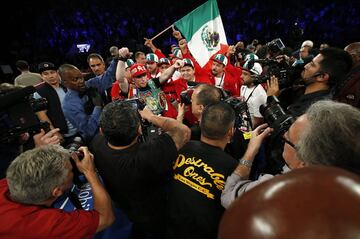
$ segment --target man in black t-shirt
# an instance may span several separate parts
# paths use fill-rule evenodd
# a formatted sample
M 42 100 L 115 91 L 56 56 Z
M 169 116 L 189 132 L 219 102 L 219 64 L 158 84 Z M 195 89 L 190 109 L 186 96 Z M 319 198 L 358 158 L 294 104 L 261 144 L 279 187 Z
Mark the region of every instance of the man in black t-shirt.
M 224 187 L 227 176 L 230 175 L 237 165 L 237 161 L 229 155 L 224 152 L 225 147 L 232 137 L 234 132 L 234 128 L 235 114 L 232 107 L 225 103 L 221 102 L 208 105 L 203 112 L 200 124 L 201 130 L 201 141 L 189 141 L 179 152 L 178 157 L 173 167 L 174 173 L 172 183 L 169 189 L 169 200 L 167 205 L 168 211 L 168 223 L 167 238 L 217 238 L 217 233 L 218 225 L 224 210 L 220 202 L 221 193 Z
M 98 170 L 110 195 L 116 206 L 124 210 L 134 224 L 133 234 L 134 238 L 162 238 L 162 235 L 165 230 L 165 212 L 164 208 L 165 202 L 165 192 L 167 184 L 171 175 L 171 167 L 177 156 L 177 150 L 181 148 L 190 138 L 190 129 L 181 123 L 173 119 L 154 115 L 150 110 L 146 108 L 139 113 L 129 102 L 114 101 L 108 104 L 104 109 L 100 118 L 100 130 L 101 134 L 97 135 L 92 142 L 92 148 L 96 159 L 95 162 Z M 140 115 L 144 119 L 156 126 L 161 128 L 166 133 L 147 140 L 144 142 L 139 142 L 138 140 L 143 130 L 140 123 Z

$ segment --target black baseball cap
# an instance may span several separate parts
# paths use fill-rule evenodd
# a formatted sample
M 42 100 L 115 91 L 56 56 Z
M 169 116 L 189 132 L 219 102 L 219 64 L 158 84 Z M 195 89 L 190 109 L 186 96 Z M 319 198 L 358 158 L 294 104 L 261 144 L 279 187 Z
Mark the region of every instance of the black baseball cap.
M 38 70 L 40 74 L 45 71 L 48 70 L 57 70 L 57 66 L 56 68 L 55 65 L 53 63 L 49 62 L 43 62 L 38 65 Z

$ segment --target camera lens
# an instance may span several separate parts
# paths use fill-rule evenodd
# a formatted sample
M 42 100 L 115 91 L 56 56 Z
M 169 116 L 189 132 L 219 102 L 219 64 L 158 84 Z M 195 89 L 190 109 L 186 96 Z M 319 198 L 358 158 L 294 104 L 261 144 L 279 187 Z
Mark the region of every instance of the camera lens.
M 270 127 L 274 129 L 274 137 L 284 134 L 295 120 L 294 119 L 291 115 L 285 113 L 285 112 L 279 103 L 278 99 L 274 96 L 269 96 L 267 100 L 267 104 L 261 105 L 259 110 L 262 115 L 263 115 L 265 122 L 267 122 Z

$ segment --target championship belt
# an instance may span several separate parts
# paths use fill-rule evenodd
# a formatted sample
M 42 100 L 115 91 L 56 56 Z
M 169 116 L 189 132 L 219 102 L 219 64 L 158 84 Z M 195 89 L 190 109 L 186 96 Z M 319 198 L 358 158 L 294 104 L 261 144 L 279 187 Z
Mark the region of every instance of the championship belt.
M 164 110 L 167 110 L 167 105 L 166 96 L 161 90 L 161 89 L 156 87 L 154 82 L 151 80 L 148 81 L 148 86 L 150 87 L 151 91 L 151 95 L 147 94 L 145 96 L 145 102 L 148 108 L 156 115 L 162 114 Z

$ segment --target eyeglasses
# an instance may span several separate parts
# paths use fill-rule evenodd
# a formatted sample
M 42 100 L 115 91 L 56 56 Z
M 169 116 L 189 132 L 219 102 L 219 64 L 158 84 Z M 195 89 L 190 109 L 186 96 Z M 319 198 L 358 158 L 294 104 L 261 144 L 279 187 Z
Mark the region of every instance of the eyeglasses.
M 282 141 L 286 143 L 292 147 L 292 148 L 296 149 L 296 145 L 291 142 L 284 137 L 286 136 L 282 136 Z

